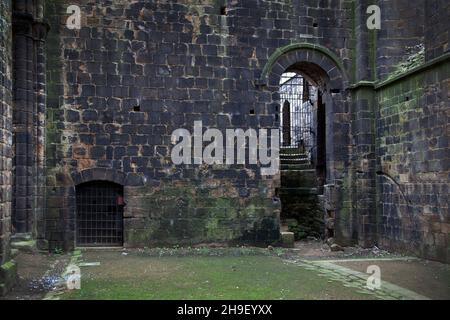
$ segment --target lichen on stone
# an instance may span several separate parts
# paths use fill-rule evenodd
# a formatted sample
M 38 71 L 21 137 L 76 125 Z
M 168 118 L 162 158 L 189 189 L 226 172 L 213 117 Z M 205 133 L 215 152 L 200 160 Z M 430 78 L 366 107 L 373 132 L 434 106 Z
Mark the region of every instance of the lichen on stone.
M 424 44 L 420 44 L 415 46 L 405 48 L 408 55 L 406 59 L 394 67 L 394 70 L 389 78 L 393 78 L 400 75 L 405 73 L 425 63 L 425 48 Z

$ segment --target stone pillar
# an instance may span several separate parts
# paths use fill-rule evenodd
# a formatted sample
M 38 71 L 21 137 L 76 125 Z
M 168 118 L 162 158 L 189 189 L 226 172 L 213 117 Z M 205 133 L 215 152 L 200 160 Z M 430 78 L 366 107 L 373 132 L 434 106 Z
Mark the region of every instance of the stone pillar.
M 355 210 L 354 222 L 357 235 L 358 244 L 364 247 L 372 246 L 376 244 L 377 221 L 376 216 L 376 169 L 375 146 L 375 110 L 374 90 L 372 85 L 367 86 L 359 86 L 353 93 L 353 114 L 352 131 L 355 145 L 353 163 L 353 174 L 355 182 L 353 186 L 353 207 Z
M 29 233 L 32 231 L 33 185 L 33 148 L 34 136 L 33 131 L 34 123 L 33 119 L 35 103 L 35 98 L 33 84 L 34 73 L 33 62 L 34 44 L 32 31 L 33 17 L 30 13 L 15 6 L 13 13 L 13 32 L 14 36 L 13 43 L 14 74 L 13 83 L 13 101 L 14 105 L 13 114 L 13 133 L 14 155 L 13 164 L 14 168 L 13 199 L 13 226 L 15 233 Z
M 45 39 L 49 29 L 49 25 L 44 20 L 41 12 L 33 25 L 33 31 L 35 43 L 35 59 L 36 71 L 35 78 L 36 112 L 34 116 L 35 132 L 35 143 L 34 147 L 35 163 L 34 169 L 35 173 L 35 185 L 34 194 L 36 195 L 34 199 L 35 204 L 33 208 L 35 221 L 35 227 L 33 230 L 33 234 L 37 241 L 37 244 L 40 249 L 47 249 L 47 244 L 45 238 L 45 215 L 44 211 L 45 203 L 45 139 L 46 100 L 46 54 Z
M 31 234 L 34 238 L 39 237 L 43 238 L 43 222 L 40 226 L 36 221 L 43 221 L 44 169 L 44 140 L 45 110 L 45 51 L 44 40 L 49 26 L 43 22 L 43 1 L 26 1 L 16 1 L 13 10 L 13 76 L 13 137 L 14 153 L 13 166 L 14 170 L 13 197 L 13 229 L 16 235 Z
M 367 26 L 367 20 L 369 16 L 367 9 L 374 1 L 361 0 L 356 2 L 355 9 L 355 20 L 356 36 L 354 85 L 352 89 L 352 125 L 353 147 L 351 179 L 352 183 L 351 190 L 352 213 L 350 219 L 347 223 L 349 228 L 348 235 L 361 246 L 371 246 L 375 244 L 376 238 L 376 182 L 375 139 L 375 114 L 374 109 L 375 99 L 374 82 L 376 77 L 374 68 L 375 64 L 376 30 L 369 30 Z
M 11 221 L 11 199 L 12 177 L 12 124 L 11 120 L 12 90 L 12 52 L 11 41 L 12 37 L 11 20 L 11 0 L 5 0 L 0 3 L 0 46 L 2 49 L 0 52 L 0 296 L 6 293 L 16 281 L 16 264 L 11 260 L 10 249 Z

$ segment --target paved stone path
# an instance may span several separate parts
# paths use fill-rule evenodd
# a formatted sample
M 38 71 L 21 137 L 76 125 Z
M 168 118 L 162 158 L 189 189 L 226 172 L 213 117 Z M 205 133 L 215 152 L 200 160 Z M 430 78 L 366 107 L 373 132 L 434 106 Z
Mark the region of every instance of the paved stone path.
M 314 271 L 319 272 L 319 275 L 329 278 L 332 281 L 342 282 L 345 287 L 350 287 L 355 288 L 359 292 L 371 295 L 375 298 L 386 300 L 429 300 L 429 298 L 412 291 L 382 280 L 380 289 L 369 289 L 367 286 L 367 281 L 369 274 L 357 271 L 335 264 L 336 262 L 355 261 L 399 261 L 412 260 L 417 258 L 401 257 L 403 258 L 365 259 L 354 259 L 332 260 L 317 260 L 313 261 L 309 260 L 285 260 L 286 263 L 293 263 L 301 267 Z

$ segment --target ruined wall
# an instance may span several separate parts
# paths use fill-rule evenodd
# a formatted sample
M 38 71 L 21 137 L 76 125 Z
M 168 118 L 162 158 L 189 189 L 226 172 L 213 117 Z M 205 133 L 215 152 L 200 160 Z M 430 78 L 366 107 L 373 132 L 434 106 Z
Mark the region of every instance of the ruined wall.
M 380 208 L 379 225 L 379 244 L 392 248 L 409 250 L 427 258 L 449 261 L 450 208 L 449 210 L 450 137 L 449 116 L 450 61 L 434 67 L 380 88 L 378 99 L 379 106 L 378 139 L 379 170 L 378 175 Z
M 180 128 L 192 129 L 194 120 L 201 120 L 206 128 L 277 128 L 279 123 L 278 74 L 300 61 L 314 61 L 328 81 L 322 88 L 327 92 L 327 180 L 325 205 L 329 220 L 336 220 L 336 238 L 341 244 L 381 245 L 389 248 L 408 249 L 423 256 L 444 260 L 448 259 L 448 149 L 448 67 L 446 63 L 431 66 L 405 77 L 404 73 L 448 50 L 448 21 L 441 18 L 449 7 L 443 2 L 379 0 L 382 11 L 382 30 L 374 32 L 366 31 L 367 7 L 372 1 L 232 1 L 113 1 L 46 1 L 45 17 L 50 21 L 51 29 L 46 48 L 48 63 L 47 81 L 48 93 L 46 133 L 47 201 L 45 236 L 52 248 L 74 246 L 75 216 L 75 184 L 94 180 L 110 180 L 125 186 L 125 246 L 206 242 L 270 242 L 278 240 L 279 204 L 274 193 L 279 184 L 279 176 L 262 177 L 258 166 L 174 166 L 170 158 L 172 130 Z M 79 4 L 82 15 L 82 30 L 69 30 L 66 26 L 67 6 Z M 306 43 L 320 46 L 319 52 L 307 47 L 289 47 L 295 43 Z M 440 22 L 435 28 L 426 27 L 425 21 Z M 341 84 L 354 82 L 347 92 Z M 270 77 L 263 78 L 268 64 Z
M 349 34 L 350 1 L 233 1 L 226 5 L 220 1 L 85 1 L 46 1 L 46 16 L 51 24 L 47 50 L 49 66 L 48 75 L 47 132 L 47 225 L 46 232 L 52 248 L 59 246 L 73 247 L 75 222 L 74 185 L 84 181 L 117 177 L 125 186 L 125 246 L 161 243 L 190 243 L 208 241 L 270 242 L 278 239 L 279 202 L 274 202 L 275 188 L 279 183 L 279 177 L 262 177 L 258 166 L 176 166 L 171 163 L 170 154 L 172 143 L 170 137 L 173 130 L 182 127 L 192 131 L 193 120 L 202 120 L 205 127 L 230 128 L 274 128 L 278 126 L 279 96 L 275 86 L 264 89 L 254 85 L 269 58 L 277 49 L 292 43 L 305 42 L 320 44 L 328 48 L 341 59 L 346 67 L 350 65 Z M 82 30 L 70 30 L 65 27 L 66 9 L 69 4 L 80 4 L 82 15 Z M 337 160 L 342 175 L 345 169 L 342 158 Z
M 382 80 L 391 75 L 396 70 L 398 70 L 399 64 L 403 63 L 405 68 L 416 61 L 408 61 L 408 57 L 417 53 L 423 50 L 425 21 L 425 2 L 433 2 L 435 1 L 413 0 L 379 0 L 378 3 L 381 9 L 381 15 L 382 19 L 381 30 L 377 31 L 376 40 L 376 56 L 377 78 Z
M 387 76 L 388 80 L 377 85 L 377 151 L 378 241 L 380 245 L 393 249 L 404 250 L 432 259 L 450 262 L 449 241 L 450 227 L 449 190 L 450 150 L 449 141 L 450 133 L 449 128 L 450 66 L 449 57 L 443 55 L 444 48 L 448 48 L 448 39 L 446 30 L 450 29 L 448 18 L 443 19 L 442 12 L 448 12 L 448 5 L 438 1 L 424 1 L 421 6 L 426 7 L 427 31 L 424 38 L 425 48 L 419 52 L 405 57 L 398 64 L 393 66 L 391 74 Z M 430 58 L 442 58 L 440 62 L 432 63 Z M 429 24 L 430 19 L 435 19 L 433 25 Z M 425 53 L 429 62 L 425 65 Z
M 445 0 L 438 0 L 434 1 L 425 1 L 425 35 L 426 61 L 436 58 L 450 50 L 450 30 L 447 22 L 450 15 L 450 2 Z
M 12 87 L 12 73 L 11 69 L 12 57 L 12 50 L 11 41 L 12 37 L 11 20 L 11 1 L 2 1 L 0 4 L 0 105 L 0 295 L 4 294 L 13 284 L 15 277 L 15 265 L 10 259 L 10 249 L 9 244 L 11 232 L 11 195 L 12 173 L 12 125 L 11 121 Z

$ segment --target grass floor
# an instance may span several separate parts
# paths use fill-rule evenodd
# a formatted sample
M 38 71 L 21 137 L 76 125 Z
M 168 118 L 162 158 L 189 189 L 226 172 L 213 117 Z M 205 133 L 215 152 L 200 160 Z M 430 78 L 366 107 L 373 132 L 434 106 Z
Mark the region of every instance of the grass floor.
M 60 299 L 247 299 L 251 300 L 255 299 L 369 299 L 374 297 L 364 294 L 353 288 L 348 288 L 337 282 L 332 282 L 326 278 L 320 277 L 314 272 L 292 264 L 287 264 L 280 258 L 272 256 L 235 256 L 205 257 L 201 256 L 181 257 L 149 257 L 131 253 L 125 256 L 118 252 L 100 252 L 83 252 L 83 260 L 87 262 L 100 262 L 100 266 L 90 266 L 82 267 L 81 290 L 76 290 L 64 293 Z

